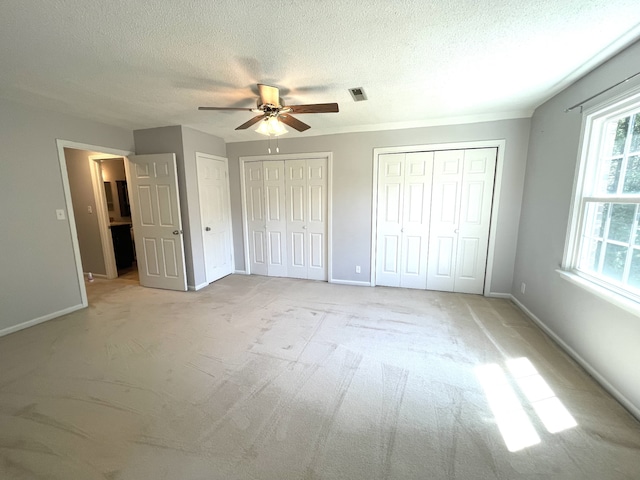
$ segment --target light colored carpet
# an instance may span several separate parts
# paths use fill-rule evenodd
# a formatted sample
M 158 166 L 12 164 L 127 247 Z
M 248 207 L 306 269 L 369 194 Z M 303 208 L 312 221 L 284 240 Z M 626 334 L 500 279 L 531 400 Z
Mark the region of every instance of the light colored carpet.
M 97 280 L 87 286 L 91 307 L 0 339 L 0 479 L 99 479 L 103 480 L 216 479 L 633 479 L 640 479 L 640 424 L 553 344 L 508 301 L 465 295 L 400 289 L 355 287 L 300 280 L 231 275 L 198 292 L 181 293 L 141 288 L 131 280 Z

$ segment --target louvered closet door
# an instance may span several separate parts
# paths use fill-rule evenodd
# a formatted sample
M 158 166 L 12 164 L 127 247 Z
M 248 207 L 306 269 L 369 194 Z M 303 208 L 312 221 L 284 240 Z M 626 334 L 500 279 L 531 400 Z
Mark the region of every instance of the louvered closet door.
M 327 170 L 326 159 L 313 159 L 311 160 L 289 160 L 285 162 L 286 190 L 288 276 L 298 278 L 306 278 L 320 280 L 327 280 L 327 267 L 326 263 L 327 249 L 326 233 L 327 227 Z
M 377 260 L 376 284 L 381 285 L 426 289 L 429 228 L 429 208 L 431 191 L 433 152 L 416 152 L 407 154 L 388 154 L 380 156 L 378 176 Z

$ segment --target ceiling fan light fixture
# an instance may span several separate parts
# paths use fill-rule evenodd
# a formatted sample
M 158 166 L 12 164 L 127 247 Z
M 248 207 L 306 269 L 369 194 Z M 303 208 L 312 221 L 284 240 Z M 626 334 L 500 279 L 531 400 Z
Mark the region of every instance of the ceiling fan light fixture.
M 288 130 L 284 126 L 282 122 L 276 117 L 270 116 L 261 121 L 256 131 L 261 134 L 268 136 L 274 136 L 276 137 L 288 133 Z

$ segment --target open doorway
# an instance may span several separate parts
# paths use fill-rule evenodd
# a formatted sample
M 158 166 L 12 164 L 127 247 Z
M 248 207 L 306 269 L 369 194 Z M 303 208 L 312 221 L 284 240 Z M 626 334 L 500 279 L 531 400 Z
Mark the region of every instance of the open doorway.
M 134 233 L 131 214 L 124 157 L 112 157 L 104 158 L 100 157 L 90 156 L 90 164 L 93 171 L 93 175 L 97 177 L 94 183 L 94 194 L 97 203 L 104 203 L 98 211 L 107 211 L 106 216 L 102 215 L 97 221 L 104 223 L 108 221 L 108 227 L 110 231 L 111 247 L 103 250 L 105 258 L 105 265 L 111 265 L 111 274 L 113 275 L 113 261 L 115 261 L 117 276 L 139 282 L 134 241 Z
M 104 160 L 119 160 L 124 163 L 124 159 L 133 154 L 132 152 L 61 140 L 57 140 L 58 151 L 70 228 L 74 251 L 79 284 L 83 307 L 88 305 L 85 283 L 89 277 L 111 279 L 119 277 L 111 228 L 108 202 L 101 165 Z M 112 215 L 114 224 L 119 219 L 123 225 L 130 224 L 130 212 L 126 212 L 126 206 L 120 211 L 120 197 L 124 196 L 123 206 L 128 198 L 126 183 L 120 183 L 120 194 L 116 180 L 127 182 L 126 170 L 123 177 L 120 172 L 110 178 L 110 171 L 105 173 L 110 183 L 112 178 L 115 185 L 111 192 L 118 200 L 118 217 Z M 132 260 L 131 267 L 121 269 L 122 276 L 138 283 L 135 265 L 135 250 L 131 241 Z M 122 213 L 129 213 L 128 218 L 123 218 Z M 112 196 L 113 209 L 117 207 Z M 129 235 L 131 239 L 132 229 L 129 225 Z
M 71 198 L 74 214 L 83 274 L 85 278 L 101 277 L 111 279 L 119 277 L 125 277 L 131 280 L 138 281 L 131 212 L 128 193 L 124 157 L 92 150 L 64 147 L 64 154 Z

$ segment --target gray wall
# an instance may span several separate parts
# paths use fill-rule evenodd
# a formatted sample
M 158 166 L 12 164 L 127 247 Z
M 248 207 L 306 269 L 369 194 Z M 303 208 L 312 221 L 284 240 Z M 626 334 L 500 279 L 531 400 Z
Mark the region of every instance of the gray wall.
M 92 183 L 89 155 L 93 155 L 97 152 L 66 148 L 64 150 L 75 219 L 80 253 L 84 273 L 89 272 L 106 275 L 106 270 L 98 222 L 96 205 Z M 87 212 L 90 205 L 92 213 Z
M 569 218 L 569 212 L 580 139 L 582 116 L 578 110 L 565 114 L 565 109 L 637 72 L 640 64 L 640 42 L 632 46 L 538 108 L 533 116 L 518 244 L 512 291 L 515 297 L 585 362 L 592 370 L 619 399 L 638 415 L 640 411 L 640 384 L 637 371 L 640 364 L 640 319 L 592 295 L 561 278 L 555 271 L 562 261 Z M 624 90 L 618 88 L 599 98 L 595 102 L 601 102 Z M 526 294 L 520 294 L 520 282 L 526 282 Z
M 223 140 L 217 137 L 182 126 L 170 126 L 150 129 L 134 131 L 136 154 L 175 153 L 176 157 L 180 200 L 184 236 L 187 282 L 190 287 L 196 287 L 205 283 L 204 255 L 200 223 L 200 210 L 198 192 L 196 160 L 196 152 L 226 157 L 225 144 Z
M 2 230 L 0 237 L 0 331 L 22 323 L 76 307 L 81 304 L 81 292 L 78 280 L 68 217 L 63 221 L 56 219 L 56 209 L 66 209 L 56 139 L 61 139 L 116 149 L 133 150 L 133 136 L 131 131 L 83 119 L 24 106 L 0 98 L 0 193 L 0 223 Z
M 509 293 L 511 289 L 519 218 L 530 124 L 529 118 L 501 121 L 400 130 L 295 138 L 295 133 L 279 140 L 280 154 L 333 151 L 333 279 L 368 283 L 370 279 L 373 178 L 373 148 L 385 147 L 475 141 L 506 139 L 505 157 L 496 242 L 496 254 L 493 273 L 492 293 Z M 234 242 L 236 270 L 244 270 L 243 236 L 239 163 L 239 156 L 267 155 L 268 140 L 226 144 L 229 161 Z M 355 274 L 355 265 L 361 265 L 361 274 Z

